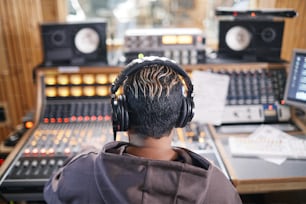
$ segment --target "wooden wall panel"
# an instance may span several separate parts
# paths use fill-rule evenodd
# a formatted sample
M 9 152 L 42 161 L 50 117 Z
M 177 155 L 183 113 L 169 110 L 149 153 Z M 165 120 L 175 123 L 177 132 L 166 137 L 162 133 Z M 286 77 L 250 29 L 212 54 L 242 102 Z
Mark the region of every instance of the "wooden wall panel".
M 41 8 L 43 12 L 42 13 L 44 22 L 62 22 L 66 20 L 67 13 L 67 0 L 41 0 Z
M 292 19 L 288 19 L 288 17 L 285 21 L 285 26 L 283 42 L 282 53 L 282 57 L 285 59 L 290 60 L 291 58 L 292 49 L 295 48 L 299 48 L 306 49 L 306 42 L 305 38 L 306 28 L 306 1 L 304 0 L 277 0 L 276 3 L 275 7 L 278 8 L 292 8 L 296 10 L 298 12 L 298 16 Z
M 42 58 L 41 46 L 39 30 L 39 24 L 42 20 L 40 0 L 2 0 L 0 8 L 0 23 L 1 51 L 0 55 L 1 59 L 0 76 L 0 85 L 1 89 L 0 98 L 0 102 L 6 104 L 7 108 L 7 116 L 8 120 L 1 127 L 0 136 L 0 140 L 4 140 L 10 131 L 14 129 L 16 125 L 20 123 L 22 118 L 28 110 L 32 110 L 35 106 L 36 99 L 35 95 L 36 93 L 32 78 L 32 71 L 35 66 L 41 62 Z
M 2 30 L 2 24 L 0 20 L 0 103 L 2 107 L 4 107 L 6 111 L 5 110 L 6 119 L 8 116 L 6 91 L 4 83 L 5 78 L 8 77 L 7 58 L 4 45 L 4 38 Z M 0 124 L 0 141 L 1 143 L 1 139 L 8 133 L 8 128 L 6 127 L 9 122 L 8 118 L 5 122 Z M 2 7 L 1 5 L 0 8 Z
M 4 123 L 0 123 L 0 142 L 4 140 L 8 135 L 17 125 L 21 123 L 23 117 L 28 111 L 35 110 L 36 102 L 36 88 L 33 82 L 32 75 L 33 68 L 42 62 L 42 47 L 40 35 L 39 24 L 46 21 L 64 21 L 67 14 L 66 0 L 1 0 L 0 5 L 0 103 L 6 107 L 7 119 Z

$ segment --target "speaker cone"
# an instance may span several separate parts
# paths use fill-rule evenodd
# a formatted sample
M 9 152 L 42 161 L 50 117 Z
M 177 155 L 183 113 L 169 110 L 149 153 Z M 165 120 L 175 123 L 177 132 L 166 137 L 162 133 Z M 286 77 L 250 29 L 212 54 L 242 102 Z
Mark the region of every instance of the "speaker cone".
M 61 30 L 57 30 L 52 33 L 51 34 L 51 40 L 52 44 L 54 44 L 56 46 L 61 46 L 65 43 L 66 39 L 66 36 L 65 31 Z
M 99 34 L 94 29 L 90 28 L 82 28 L 76 33 L 74 41 L 75 45 L 75 46 L 81 53 L 88 54 L 95 52 L 98 48 L 100 40 L 99 38 Z
M 274 29 L 270 27 L 268 27 L 264 29 L 261 33 L 261 37 L 264 42 L 272 42 L 276 37 L 276 33 Z
M 228 47 L 233 50 L 236 51 L 242 51 L 244 50 L 250 45 L 252 36 L 250 32 L 245 28 L 241 26 L 236 26 L 231 28 L 230 28 L 226 34 L 225 39 L 225 41 Z

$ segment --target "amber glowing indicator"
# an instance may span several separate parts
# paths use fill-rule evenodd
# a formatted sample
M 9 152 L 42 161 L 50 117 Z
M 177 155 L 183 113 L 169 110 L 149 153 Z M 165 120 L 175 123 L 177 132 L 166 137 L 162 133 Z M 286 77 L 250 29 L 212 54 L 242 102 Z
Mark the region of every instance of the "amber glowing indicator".
M 162 44 L 167 45 L 177 45 L 182 44 L 186 45 L 189 44 L 193 44 L 193 37 L 190 35 L 177 35 L 179 36 L 173 35 L 164 35 L 166 36 L 162 36 Z
M 96 82 L 99 84 L 106 84 L 108 81 L 107 75 L 105 74 L 97 74 L 96 77 Z
M 27 123 L 26 121 L 24 125 L 26 129 L 29 129 L 33 127 L 34 125 L 35 124 L 31 121 L 27 121 Z
M 95 88 L 91 86 L 87 86 L 89 87 L 84 87 L 83 92 L 85 96 L 94 96 L 95 94 Z
M 82 83 L 81 75 L 75 74 L 70 76 L 70 81 L 72 84 L 76 84 L 77 85 Z
M 176 36 L 172 35 L 164 35 L 166 36 L 162 36 L 162 44 L 168 45 L 169 44 L 177 44 L 177 41 Z
M 192 44 L 193 42 L 193 40 L 192 36 L 188 35 L 184 35 L 180 36 L 177 36 L 177 44 Z
M 54 75 L 46 75 L 44 79 L 45 83 L 45 84 L 50 85 L 55 85 L 56 83 L 56 79 Z
M 57 93 L 57 92 L 55 87 L 47 87 L 45 91 L 47 97 L 55 97 Z
M 78 97 L 82 95 L 82 88 L 80 87 L 71 87 L 71 88 L 70 92 L 72 96 Z
M 83 82 L 86 84 L 94 84 L 95 83 L 95 79 L 93 74 L 84 74 L 83 77 Z
M 65 85 L 67 85 L 69 83 L 69 79 L 68 75 L 59 75 L 57 78 L 58 84 Z
M 62 97 L 66 97 L 69 96 L 69 88 L 67 87 L 59 87 L 58 90 L 58 95 Z
M 96 88 L 96 92 L 98 96 L 107 96 L 108 95 L 109 87 L 105 86 L 99 86 Z

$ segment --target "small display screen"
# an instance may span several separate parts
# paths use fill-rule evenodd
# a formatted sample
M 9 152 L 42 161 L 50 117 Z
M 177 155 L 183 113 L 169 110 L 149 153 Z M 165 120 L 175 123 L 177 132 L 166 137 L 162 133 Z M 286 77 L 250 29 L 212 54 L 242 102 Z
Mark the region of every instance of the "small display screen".
M 291 64 L 289 76 L 287 80 L 286 94 L 286 101 L 290 104 L 292 104 L 301 107 L 306 108 L 306 49 L 304 52 L 300 51 L 296 51 L 294 52 Z
M 162 44 L 165 45 L 171 45 L 184 44 L 186 45 L 193 44 L 193 36 L 189 35 L 164 35 L 166 36 L 162 36 Z

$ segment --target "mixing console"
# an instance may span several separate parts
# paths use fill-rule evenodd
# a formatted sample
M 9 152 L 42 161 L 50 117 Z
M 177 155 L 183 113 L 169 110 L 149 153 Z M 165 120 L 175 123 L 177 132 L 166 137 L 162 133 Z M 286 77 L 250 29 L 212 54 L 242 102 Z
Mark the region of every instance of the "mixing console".
M 92 122 L 76 122 L 67 124 L 59 123 L 42 123 L 35 129 L 7 172 L 6 178 L 0 188 L 2 195 L 9 200 L 13 200 L 17 198 L 25 200 L 31 199 L 42 200 L 42 192 L 44 184 L 57 169 L 61 167 L 67 158 L 76 154 L 88 146 L 93 146 L 99 149 L 106 143 L 112 141 L 113 137 L 111 122 L 107 120 Z M 193 150 L 210 160 L 217 166 L 227 175 L 225 168 L 219 156 L 206 126 L 192 123 L 185 128 L 174 131 L 174 136 L 173 145 L 178 146 L 185 147 Z M 124 132 L 118 132 L 117 138 L 124 141 L 128 139 Z
M 265 104 L 267 103 L 272 104 L 276 102 L 282 103 L 286 79 L 286 73 L 285 69 L 270 69 L 272 70 L 264 69 L 255 70 L 224 72 L 230 76 L 230 83 L 229 90 L 227 98 L 227 102 L 229 105 L 258 104 Z
M 228 75 L 230 78 L 230 82 L 228 90 L 227 101 L 222 121 L 223 124 L 244 123 L 255 123 L 270 122 L 274 123 L 281 122 L 286 122 L 290 120 L 291 116 L 289 107 L 284 105 L 283 96 L 286 80 L 286 70 L 283 68 L 278 68 L 276 69 L 264 69 L 231 71 L 227 70 L 217 72 L 219 73 Z
M 111 118 L 110 113 L 111 115 L 111 109 L 110 100 L 81 100 L 71 100 L 70 104 L 63 101 L 54 101 L 47 103 L 44 112 L 42 119 L 41 117 L 41 122 L 46 123 L 64 123 L 77 122 L 100 121 L 109 121 Z
M 8 180 L 12 179 L 49 178 L 53 170 L 57 169 L 58 167 L 62 165 L 65 159 L 78 153 L 84 148 L 91 146 L 101 149 L 102 145 L 112 140 L 112 130 L 110 122 L 102 121 L 104 122 L 89 122 L 69 124 L 40 124 L 32 134 L 28 141 L 20 152 L 20 157 L 17 161 L 7 177 Z

